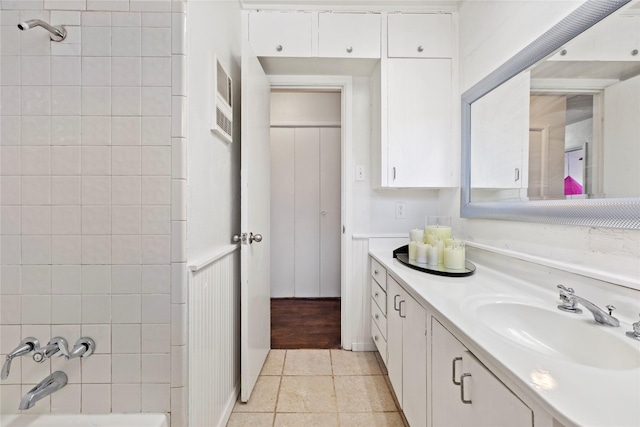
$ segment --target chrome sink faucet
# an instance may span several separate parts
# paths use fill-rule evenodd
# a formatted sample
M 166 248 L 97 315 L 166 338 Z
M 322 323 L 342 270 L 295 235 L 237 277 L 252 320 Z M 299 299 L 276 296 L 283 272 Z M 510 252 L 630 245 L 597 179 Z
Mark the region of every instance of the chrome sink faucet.
M 611 315 L 615 307 L 611 305 L 607 305 L 608 313 L 589 301 L 574 294 L 574 288 L 567 288 L 560 284 L 556 286 L 560 291 L 560 299 L 562 304 L 557 306 L 560 310 L 578 314 L 583 312 L 577 305 L 578 303 L 590 311 L 597 323 L 615 327 L 619 326 L 619 320 Z
M 34 406 L 36 402 L 47 396 L 48 396 L 62 388 L 67 384 L 68 378 L 64 372 L 60 371 L 56 371 L 44 379 L 22 397 L 19 407 L 19 410 L 27 410 Z

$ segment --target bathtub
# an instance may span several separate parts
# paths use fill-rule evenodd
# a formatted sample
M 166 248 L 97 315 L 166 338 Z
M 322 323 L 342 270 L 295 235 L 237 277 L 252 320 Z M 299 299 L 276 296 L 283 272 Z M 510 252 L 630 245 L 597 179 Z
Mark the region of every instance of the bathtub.
M 137 413 L 133 414 L 49 414 L 33 415 L 29 414 L 7 415 L 0 416 L 0 426 L 3 427 L 169 427 L 169 419 L 166 414 L 148 413 Z

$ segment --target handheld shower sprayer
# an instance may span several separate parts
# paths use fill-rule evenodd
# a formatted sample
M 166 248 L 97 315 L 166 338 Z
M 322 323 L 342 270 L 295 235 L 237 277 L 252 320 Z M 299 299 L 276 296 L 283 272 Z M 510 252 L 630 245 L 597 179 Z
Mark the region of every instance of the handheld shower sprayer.
M 50 32 L 50 39 L 53 41 L 59 42 L 65 39 L 67 34 L 67 33 L 63 25 L 57 26 L 53 26 L 41 20 L 37 19 L 33 19 L 23 22 L 22 22 L 17 25 L 20 30 L 25 31 L 32 28 L 39 26 L 45 29 Z

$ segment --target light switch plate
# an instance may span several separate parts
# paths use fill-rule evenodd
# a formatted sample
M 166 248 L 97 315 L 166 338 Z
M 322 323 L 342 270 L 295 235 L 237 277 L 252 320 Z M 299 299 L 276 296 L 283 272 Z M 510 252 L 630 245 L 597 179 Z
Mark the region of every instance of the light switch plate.
M 406 202 L 396 202 L 396 219 L 406 219 Z
M 356 165 L 356 176 L 355 180 L 358 181 L 365 181 L 365 166 L 363 165 Z

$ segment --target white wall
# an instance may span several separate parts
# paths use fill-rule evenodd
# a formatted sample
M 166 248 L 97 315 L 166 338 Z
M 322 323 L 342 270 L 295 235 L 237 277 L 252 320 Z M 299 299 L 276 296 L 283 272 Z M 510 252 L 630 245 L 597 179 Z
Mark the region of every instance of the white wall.
M 240 232 L 240 193 L 239 189 L 240 153 L 240 88 L 241 22 L 240 5 L 237 0 L 201 0 L 188 3 L 188 100 L 187 111 L 188 143 L 187 147 L 188 177 L 188 210 L 187 253 L 189 261 L 194 261 L 230 244 L 232 234 Z M 231 76 L 234 88 L 234 142 L 230 144 L 215 136 L 209 129 L 210 117 L 211 71 L 213 54 L 217 55 L 222 65 Z
M 180 108 L 171 109 L 181 88 L 172 81 L 172 54 L 181 55 L 181 13 L 171 13 L 171 1 L 124 1 L 114 2 L 60 1 L 1 1 L 2 34 L 1 237 L 2 249 L 0 351 L 2 358 L 26 336 L 36 336 L 44 346 L 52 336 L 63 335 L 72 346 L 81 335 L 94 338 L 97 352 L 85 360 L 54 358 L 40 365 L 27 358 L 13 361 L 10 377 L 0 385 L 1 414 L 16 413 L 21 396 L 53 370 L 66 371 L 70 383 L 63 389 L 37 403 L 29 413 L 180 412 L 181 406 L 171 406 L 171 385 L 184 382 L 182 359 L 173 339 L 180 340 L 180 329 L 172 336 L 171 291 L 171 260 L 179 260 L 183 239 L 171 239 L 176 223 L 172 223 L 172 145 L 180 142 L 172 138 L 172 111 L 181 116 Z M 48 33 L 39 27 L 22 33 L 15 24 L 32 17 L 67 26 L 67 39 L 60 43 L 50 42 Z M 178 12 L 183 2 L 173 2 Z
M 443 210 L 448 210 L 453 217 L 458 217 L 457 223 L 464 239 L 503 249 L 507 249 L 561 262 L 591 270 L 596 274 L 607 273 L 619 276 L 619 282 L 637 283 L 640 276 L 640 231 L 618 230 L 587 227 L 563 226 L 497 221 L 459 219 L 459 195 L 457 191 L 441 191 L 441 205 Z M 488 2 L 465 1 L 461 6 L 460 17 L 461 86 L 464 91 L 505 61 L 580 4 L 579 2 L 550 1 L 505 1 Z
M 186 148 L 186 220 L 187 264 L 193 264 L 232 249 L 231 236 L 240 232 L 240 105 L 241 17 L 239 0 L 197 0 L 187 2 L 187 69 L 186 126 L 188 137 Z M 224 425 L 235 402 L 239 388 L 239 288 L 239 252 L 235 250 L 198 271 L 189 273 L 189 323 L 181 326 L 190 336 L 188 358 L 188 382 L 189 394 L 176 392 L 172 397 L 183 401 L 188 408 L 189 425 L 202 425 L 204 419 L 211 425 Z M 233 80 L 233 143 L 225 142 L 210 131 L 213 57 L 214 53 Z M 216 313 L 216 321 L 213 325 L 207 316 Z M 203 359 L 202 348 L 211 349 Z M 178 279 L 186 281 L 186 274 Z M 187 418 L 186 410 L 182 418 Z

